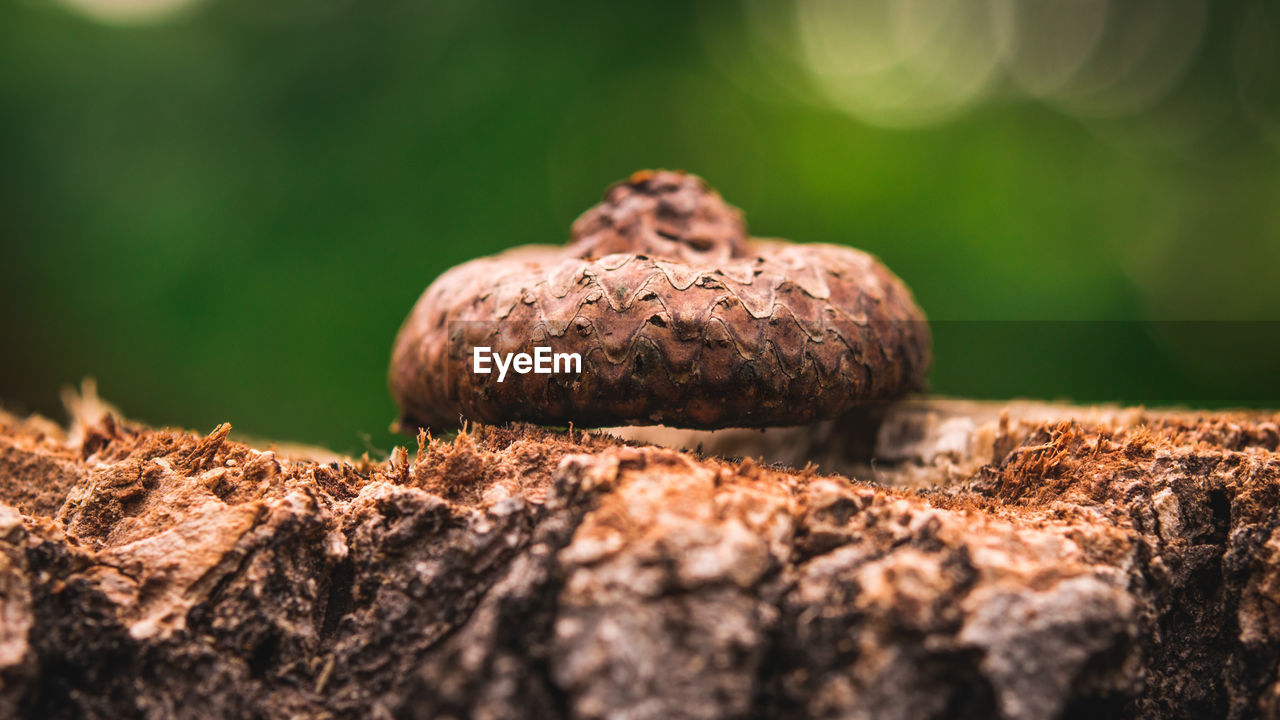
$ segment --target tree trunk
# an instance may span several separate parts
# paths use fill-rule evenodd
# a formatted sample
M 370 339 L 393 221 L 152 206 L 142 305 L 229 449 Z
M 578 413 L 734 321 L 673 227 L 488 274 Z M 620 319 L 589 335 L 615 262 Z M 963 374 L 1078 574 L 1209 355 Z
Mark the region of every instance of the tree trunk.
M 255 448 L 229 439 L 225 424 L 207 436 L 135 426 L 82 401 L 69 432 L 40 419 L 0 415 L 0 717 L 324 717 L 633 718 L 730 717 L 979 718 L 1276 716 L 1280 709 L 1280 437 L 1276 415 L 1170 412 L 921 398 L 857 418 L 805 428 L 703 433 L 647 428 L 603 433 L 475 426 L 449 441 L 421 438 L 414 454 L 399 448 L 384 462 L 340 459 L 300 448 Z

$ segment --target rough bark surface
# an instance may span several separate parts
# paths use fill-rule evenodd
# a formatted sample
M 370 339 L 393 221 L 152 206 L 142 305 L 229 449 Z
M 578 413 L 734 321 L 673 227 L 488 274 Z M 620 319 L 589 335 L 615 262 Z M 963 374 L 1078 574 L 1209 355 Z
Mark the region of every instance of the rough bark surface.
M 423 438 L 415 454 L 397 449 L 387 461 L 317 461 L 300 451 L 256 449 L 229 439 L 225 424 L 207 435 L 142 427 L 84 409 L 69 433 L 37 418 L 0 417 L 0 717 L 254 717 L 707 718 L 726 717 L 979 718 L 1275 716 L 1280 708 L 1280 433 L 1275 415 L 1159 413 L 922 399 L 889 409 L 869 442 L 853 443 L 831 427 L 816 430 L 808 454 L 839 445 L 856 478 L 693 454 L 594 434 L 477 426 L 448 441 Z M 740 435 L 667 438 L 705 445 L 728 441 L 752 454 L 777 438 L 757 432 L 755 449 Z

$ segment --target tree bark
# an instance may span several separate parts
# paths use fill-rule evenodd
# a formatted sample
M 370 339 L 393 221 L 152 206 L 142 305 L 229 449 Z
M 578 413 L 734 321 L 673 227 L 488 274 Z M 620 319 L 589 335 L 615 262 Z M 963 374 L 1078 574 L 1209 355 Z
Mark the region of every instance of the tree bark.
M 477 425 L 448 440 L 420 438 L 415 452 L 396 449 L 387 461 L 335 458 L 301 448 L 252 446 L 229 439 L 226 424 L 207 435 L 142 427 L 82 401 L 69 431 L 41 419 L 0 415 L 0 716 L 31 718 L 375 717 L 717 718 L 722 717 L 983 718 L 1276 716 L 1280 711 L 1280 416 L 1266 413 L 1195 413 L 919 398 L 861 417 L 804 428 L 703 433 L 648 428 L 605 433 Z

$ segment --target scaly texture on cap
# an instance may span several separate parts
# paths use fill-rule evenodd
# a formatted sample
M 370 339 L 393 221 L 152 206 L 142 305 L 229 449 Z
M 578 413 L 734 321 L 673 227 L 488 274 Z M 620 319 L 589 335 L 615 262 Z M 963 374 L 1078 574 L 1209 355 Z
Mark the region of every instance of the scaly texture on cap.
M 389 382 L 406 427 L 453 428 L 463 419 L 581 425 L 661 424 L 699 428 L 795 425 L 835 417 L 861 406 L 880 403 L 921 387 L 929 362 L 929 335 L 925 319 L 906 286 L 872 255 L 850 248 L 830 245 L 804 245 L 748 238 L 741 214 L 696 176 L 672 171 L 644 171 L 608 189 L 605 200 L 575 221 L 568 246 L 525 246 L 453 267 L 428 287 L 401 328 L 393 353 Z M 533 353 L 538 346 L 582 356 L 582 373 L 545 374 L 476 374 L 472 368 L 474 347 L 487 347 L 496 354 Z

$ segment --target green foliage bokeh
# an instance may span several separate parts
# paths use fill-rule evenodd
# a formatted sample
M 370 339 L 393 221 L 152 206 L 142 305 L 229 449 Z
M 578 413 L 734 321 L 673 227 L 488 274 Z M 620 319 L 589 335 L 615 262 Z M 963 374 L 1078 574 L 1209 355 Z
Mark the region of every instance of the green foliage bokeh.
M 979 105 L 953 119 L 913 129 L 883 129 L 806 96 L 804 87 L 781 93 L 767 62 L 751 56 L 740 7 L 726 5 L 570 3 L 259 2 L 208 2 L 169 22 L 137 27 L 105 27 L 42 1 L 0 7 L 0 240 L 3 244 L 4 349 L 0 363 L 0 398 L 9 408 L 58 414 L 57 389 L 93 375 L 105 397 L 139 420 L 207 429 L 224 420 L 252 435 L 325 444 L 344 451 L 389 448 L 394 409 L 384 386 L 390 343 L 411 303 L 434 276 L 456 263 L 518 244 L 563 241 L 571 221 L 613 181 L 646 166 L 697 171 L 746 212 L 754 234 L 851 244 L 876 253 L 910 285 L 936 325 L 935 391 L 981 397 L 1027 396 L 1155 404 L 1280 406 L 1280 288 L 1280 169 L 1274 149 L 1233 90 L 1240 57 L 1236 18 L 1247 3 L 1212 4 L 1204 40 L 1178 89 L 1159 105 L 1133 117 L 1089 121 L 1015 95 Z

